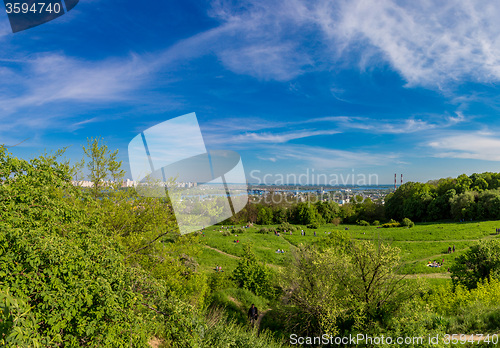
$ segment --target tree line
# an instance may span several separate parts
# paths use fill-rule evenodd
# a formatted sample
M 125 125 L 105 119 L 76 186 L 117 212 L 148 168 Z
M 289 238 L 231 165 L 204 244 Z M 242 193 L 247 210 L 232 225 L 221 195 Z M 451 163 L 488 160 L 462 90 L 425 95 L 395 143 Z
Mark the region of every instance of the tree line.
M 433 221 L 449 219 L 460 220 L 500 219 L 500 173 L 485 172 L 481 174 L 473 174 L 469 176 L 463 174 L 455 178 L 449 178 L 436 180 L 425 183 L 408 182 L 400 187 L 393 193 L 385 197 L 385 206 L 386 216 L 398 220 L 406 217 L 414 221 Z
M 381 200 L 373 200 L 368 197 L 355 196 L 352 203 L 340 205 L 333 201 L 317 199 L 318 197 L 309 197 L 300 202 L 288 203 L 284 193 L 272 192 L 268 198 L 254 198 L 242 211 L 222 224 L 239 224 L 254 223 L 262 225 L 280 224 L 286 222 L 294 224 L 317 226 L 327 223 L 381 223 L 393 220 L 402 221 L 406 218 L 417 222 L 447 220 L 465 220 L 500 219 L 500 173 L 485 172 L 481 174 L 461 175 L 456 178 L 446 178 L 430 181 L 426 183 L 410 182 L 404 184 Z

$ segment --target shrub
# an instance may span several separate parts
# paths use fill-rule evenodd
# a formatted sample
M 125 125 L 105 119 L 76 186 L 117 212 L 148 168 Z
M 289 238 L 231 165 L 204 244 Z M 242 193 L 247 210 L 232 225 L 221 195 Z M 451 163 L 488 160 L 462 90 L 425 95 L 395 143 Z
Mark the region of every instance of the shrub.
M 390 228 L 399 227 L 402 225 L 398 222 L 395 222 L 391 223 L 386 223 L 381 226 L 384 228 Z
M 456 285 L 460 284 L 470 289 L 475 288 L 482 281 L 491 278 L 500 279 L 500 241 L 496 240 L 490 240 L 488 241 L 480 241 L 474 245 L 462 255 L 459 256 L 451 268 L 452 278 L 453 283 Z
M 106 346 L 145 346 L 148 338 L 149 323 L 139 311 L 143 309 L 144 297 L 133 290 L 137 280 L 132 269 L 123 262 L 122 247 L 107 235 L 97 214 L 89 214 L 97 203 L 71 184 L 68 166 L 57 162 L 55 156 L 42 156 L 29 162 L 10 157 L 0 146 L 0 179 L 3 183 L 0 187 L 0 302 L 0 310 L 12 312 L 12 317 L 8 316 L 5 331 L 13 330 L 14 336 L 7 332 L 8 346 L 14 346 L 16 340 L 21 341 L 20 346 L 32 346 L 53 347 L 61 345 L 72 347 L 84 345 L 89 347 Z
M 257 262 L 257 258 L 249 245 L 244 245 L 244 253 L 238 262 L 238 265 L 233 272 L 233 278 L 240 288 L 248 289 L 258 296 L 263 296 L 270 295 L 272 291 L 271 277 L 272 277 L 271 271 L 265 264 Z
M 322 226 L 317 222 L 314 222 L 308 225 L 307 226 L 308 229 L 318 229 Z
M 372 224 L 374 226 L 379 226 L 380 225 L 380 221 L 379 220 L 375 220 Z
M 223 230 L 225 231 L 222 231 L 222 236 L 231 236 L 231 232 L 227 230 Z
M 233 228 L 231 231 L 231 233 L 236 234 L 243 234 L 245 231 L 245 229 L 241 227 L 237 227 L 239 228 Z
M 212 293 L 225 289 L 234 287 L 235 285 L 229 273 L 227 272 L 217 272 L 215 273 L 211 273 L 208 279 L 208 281 L 209 287 Z
M 294 232 L 298 229 L 295 226 L 287 222 L 285 222 L 283 223 L 277 227 L 277 229 L 279 232 L 283 232 L 285 231 L 290 232 Z
M 412 221 L 408 218 L 404 218 L 402 221 L 401 225 L 405 227 L 409 227 L 410 228 L 414 226 L 414 222 Z
M 335 225 L 336 226 L 337 226 L 341 223 L 341 219 L 338 217 L 336 217 L 332 219 L 331 223 Z
M 364 220 L 361 220 L 357 222 L 359 224 L 357 225 L 364 226 L 370 226 L 370 223 Z
M 269 234 L 271 230 L 269 228 L 265 228 L 265 227 L 257 231 L 257 233 L 264 234 Z

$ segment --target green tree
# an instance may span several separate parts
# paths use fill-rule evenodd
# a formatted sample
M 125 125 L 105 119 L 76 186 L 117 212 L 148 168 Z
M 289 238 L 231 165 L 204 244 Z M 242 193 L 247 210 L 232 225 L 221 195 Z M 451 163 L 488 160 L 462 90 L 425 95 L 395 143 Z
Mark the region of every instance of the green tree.
M 274 210 L 273 215 L 273 219 L 275 224 L 280 224 L 288 221 L 288 212 L 287 208 L 283 207 L 276 207 Z
M 263 225 L 271 225 L 273 222 L 273 212 L 271 208 L 269 207 L 261 207 L 258 214 L 257 220 L 258 224 Z
M 120 245 L 108 237 L 95 207 L 97 203 L 79 188 L 72 185 L 69 166 L 65 163 L 58 163 L 57 158 L 62 152 L 52 156 L 42 156 L 29 161 L 14 158 L 0 146 L 0 257 L 0 299 L 2 310 L 9 307 L 13 310 L 13 330 L 23 336 L 7 334 L 7 340 L 29 339 L 30 343 L 22 346 L 35 346 L 36 341 L 43 347 L 52 347 L 62 345 L 74 347 L 84 345 L 89 347 L 134 345 L 139 347 L 146 345 L 149 333 L 159 327 L 149 320 L 148 311 L 140 304 L 149 302 L 141 294 L 132 290 L 137 281 L 135 272 L 124 264 Z M 31 325 L 31 319 L 26 314 L 33 317 L 35 325 Z
M 452 280 L 455 285 L 461 284 L 470 289 L 476 288 L 478 283 L 483 280 L 487 280 L 490 278 L 500 279 L 500 241 L 494 240 L 488 241 L 481 241 L 473 246 L 464 254 L 460 256 L 451 268 Z
M 84 158 L 81 163 L 81 167 L 85 165 L 89 173 L 88 176 L 93 185 L 92 188 L 95 198 L 99 197 L 104 187 L 114 186 L 118 186 L 125 173 L 121 168 L 122 161 L 118 161 L 118 150 L 111 152 L 105 142 L 101 137 L 93 138 L 87 138 L 87 146 L 82 146 L 86 159 Z M 110 181 L 111 183 L 105 182 Z
M 464 193 L 459 194 L 451 198 L 450 203 L 451 214 L 453 218 L 458 219 L 476 219 L 476 209 L 477 211 L 476 199 L 478 196 L 477 192 L 469 191 Z
M 324 220 L 329 223 L 336 217 L 339 215 L 340 209 L 338 204 L 332 201 L 320 201 L 315 204 L 315 206 L 319 215 L 321 215 Z
M 250 245 L 246 244 L 243 249 L 243 254 L 238 263 L 238 265 L 233 272 L 232 277 L 239 287 L 247 289 L 260 296 L 266 296 L 272 293 L 271 275 L 272 276 L 270 269 L 264 264 L 259 262 Z
M 500 192 L 497 190 L 487 190 L 479 193 L 478 204 L 478 217 L 484 219 L 500 219 Z
M 410 290 L 407 284 L 403 281 L 404 277 L 397 274 L 400 266 L 399 249 L 383 244 L 377 246 L 371 242 L 347 240 L 340 235 L 336 239 L 328 241 L 331 246 L 319 249 L 310 245 L 300 247 L 294 255 L 293 264 L 284 271 L 284 285 L 287 303 L 293 308 L 287 321 L 292 325 L 290 329 L 301 330 L 300 334 L 317 335 L 325 334 L 337 335 L 344 331 L 359 332 L 368 327 L 375 321 L 383 321 L 396 314 L 405 301 L 415 294 L 416 289 Z
M 463 175 L 458 176 L 456 180 L 455 189 L 458 195 L 467 192 L 465 191 L 469 191 L 471 186 L 473 182 L 471 178 L 470 178 L 465 174 L 461 174 Z

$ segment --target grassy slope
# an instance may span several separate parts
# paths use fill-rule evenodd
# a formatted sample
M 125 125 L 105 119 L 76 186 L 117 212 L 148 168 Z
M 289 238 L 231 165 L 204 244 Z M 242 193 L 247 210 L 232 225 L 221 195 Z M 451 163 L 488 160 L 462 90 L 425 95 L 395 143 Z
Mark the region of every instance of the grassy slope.
M 237 266 L 237 258 L 242 254 L 243 243 L 252 243 L 256 254 L 260 260 L 277 267 L 284 266 L 291 261 L 290 249 L 301 243 L 309 243 L 331 231 L 348 229 L 353 238 L 387 242 L 401 249 L 401 256 L 406 266 L 402 269 L 402 273 L 415 274 L 445 273 L 456 257 L 462 253 L 474 242 L 483 239 L 500 238 L 494 234 L 496 228 L 500 228 L 500 221 L 486 221 L 484 222 L 447 223 L 421 223 L 410 229 L 404 228 L 392 228 L 388 229 L 372 226 L 342 225 L 338 226 L 330 225 L 325 225 L 316 230 L 317 238 L 313 235 L 313 230 L 300 226 L 298 231 L 292 235 L 286 234 L 278 237 L 273 234 L 260 234 L 256 232 L 263 226 L 257 226 L 246 229 L 244 233 L 237 236 L 224 236 L 219 232 L 222 226 L 213 226 L 205 230 L 205 236 L 200 238 L 201 243 L 215 249 L 203 248 L 198 260 L 202 269 L 212 272 L 216 265 L 222 266 L 224 270 L 230 271 Z M 443 268 L 432 268 L 426 266 L 427 262 L 436 260 L 440 261 L 445 260 Z M 447 254 L 448 246 L 455 246 L 456 250 L 455 254 Z M 278 249 L 284 249 L 286 254 L 278 254 L 274 252 Z M 306 236 L 300 236 L 300 229 L 306 230 Z M 236 257 L 231 256 L 217 252 L 216 249 Z M 237 238 L 240 243 L 234 243 Z

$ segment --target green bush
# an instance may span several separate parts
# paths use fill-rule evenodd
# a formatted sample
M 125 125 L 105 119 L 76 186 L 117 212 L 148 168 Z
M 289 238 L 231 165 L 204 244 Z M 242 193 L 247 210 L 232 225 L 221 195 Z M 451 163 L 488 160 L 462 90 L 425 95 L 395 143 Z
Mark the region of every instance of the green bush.
M 490 281 L 486 280 L 479 282 L 476 288 L 468 290 L 465 286 L 457 285 L 454 289 L 451 285 L 445 286 L 441 286 L 431 293 L 425 296 L 424 298 L 434 312 L 444 318 L 446 325 L 447 332 L 452 333 L 474 332 L 485 333 L 497 333 L 500 322 L 500 318 L 499 314 L 500 308 L 498 304 L 500 300 L 500 281 L 496 279 L 491 279 Z
M 119 244 L 109 237 L 103 228 L 98 214 L 91 214 L 97 203 L 70 182 L 69 167 L 56 161 L 56 156 L 44 156 L 28 161 L 10 157 L 4 148 L 0 147 L 0 199 L 0 293 L 8 293 L 16 300 L 7 302 L 8 297 L 3 295 L 3 308 L 14 307 L 16 302 L 34 317 L 35 326 L 30 325 L 14 332 L 22 332 L 24 339 L 35 339 L 43 346 L 63 345 L 72 347 L 84 345 L 90 347 L 117 346 L 133 345 L 139 347 L 147 345 L 148 336 L 154 327 L 147 319 L 148 311 L 143 306 L 144 298 L 140 293 L 133 291 L 136 281 L 134 273 L 123 261 L 122 249 Z M 14 337 L 7 332 L 5 338 Z M 25 324 L 32 319 L 24 319 Z
M 393 222 L 395 223 L 386 223 L 381 226 L 384 228 L 390 228 L 399 227 L 402 225 L 398 222 Z
M 236 234 L 241 234 L 245 233 L 245 229 L 241 227 L 237 227 L 239 228 L 233 228 L 231 231 L 231 233 Z
M 256 232 L 258 233 L 263 234 L 269 234 L 271 231 L 271 229 L 265 227 L 260 229 Z
M 10 295 L 8 289 L 4 291 L 0 289 L 0 346 L 5 347 L 41 347 L 41 339 L 36 328 L 37 325 L 28 305 L 24 301 L 16 299 Z
M 414 225 L 415 225 L 413 221 L 412 221 L 408 218 L 404 218 L 402 221 L 401 225 L 405 227 L 409 227 L 410 228 L 414 227 Z
M 222 236 L 227 236 L 225 237 L 230 236 L 232 235 L 230 231 L 226 230 L 224 230 L 221 232 Z
M 283 231 L 289 232 L 293 232 L 297 231 L 297 228 L 293 225 L 287 222 L 284 222 L 276 228 L 278 232 L 285 232 Z
M 307 228 L 310 229 L 319 229 L 321 226 L 321 224 L 317 222 L 313 222 L 313 223 L 307 225 Z
M 258 262 L 256 257 L 249 245 L 244 245 L 244 253 L 238 262 L 238 265 L 233 272 L 233 278 L 240 288 L 248 289 L 258 296 L 270 296 L 273 292 L 271 281 L 271 270 L 264 264 Z
M 374 220 L 376 221 L 373 221 L 372 225 L 375 226 L 379 226 L 380 225 L 380 221 L 378 220 Z
M 485 241 L 483 240 L 473 245 L 464 254 L 459 256 L 451 268 L 451 274 L 453 283 L 456 285 L 460 284 L 469 288 L 470 289 L 474 288 L 482 281 L 487 280 L 491 278 L 500 279 L 500 241 L 496 240 L 491 240 Z
M 361 220 L 357 222 L 358 225 L 363 226 L 370 226 L 370 223 L 364 220 Z
M 230 274 L 227 272 L 217 272 L 215 273 L 211 273 L 209 277 L 208 278 L 209 287 L 212 293 L 213 292 L 217 292 L 217 291 L 229 288 L 235 287 L 235 284 L 232 279 Z

